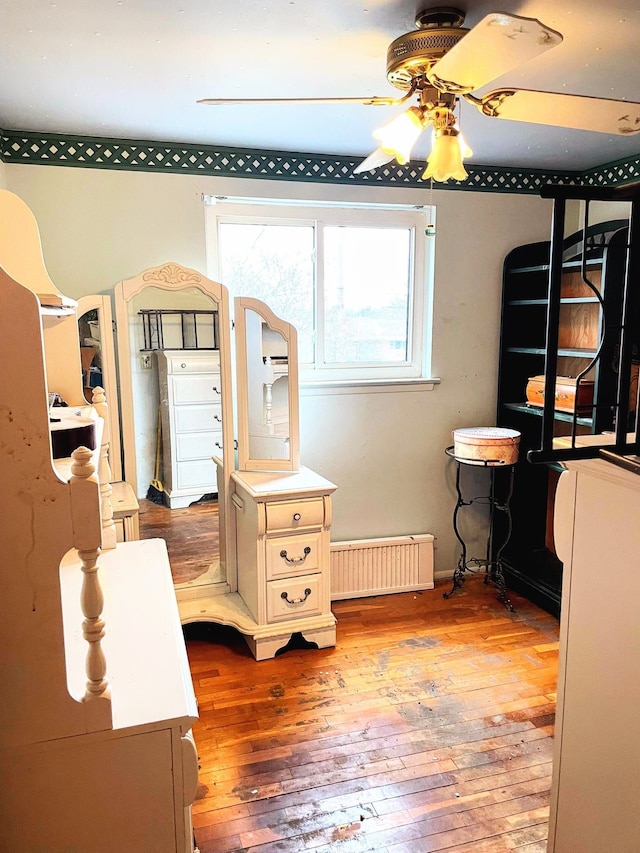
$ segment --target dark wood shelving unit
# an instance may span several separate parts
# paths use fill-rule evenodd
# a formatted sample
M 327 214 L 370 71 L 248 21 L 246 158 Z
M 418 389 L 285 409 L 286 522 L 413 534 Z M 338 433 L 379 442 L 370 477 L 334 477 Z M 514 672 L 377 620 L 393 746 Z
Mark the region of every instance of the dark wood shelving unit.
M 552 241 L 539 242 L 517 247 L 507 255 L 504 265 L 497 424 L 521 432 L 520 457 L 516 467 L 514 489 L 511 501 L 512 533 L 501 557 L 506 584 L 550 612 L 559 616 L 561 603 L 562 565 L 555 552 L 553 537 L 553 514 L 555 487 L 563 467 L 560 461 L 532 464 L 527 454 L 539 452 L 544 444 L 546 395 L 544 408 L 527 403 L 527 382 L 531 377 L 545 374 L 549 350 L 549 324 L 555 307 L 557 324 L 553 363 L 556 375 L 594 381 L 593 405 L 577 414 L 550 409 L 553 420 L 552 437 L 590 434 L 614 431 L 618 386 L 618 357 L 628 240 L 628 222 L 622 219 L 591 226 L 564 239 L 561 254 L 561 284 L 556 306 L 550 304 L 551 285 Z M 583 271 L 600 295 L 596 296 L 582 279 Z M 582 260 L 586 232 L 587 249 Z

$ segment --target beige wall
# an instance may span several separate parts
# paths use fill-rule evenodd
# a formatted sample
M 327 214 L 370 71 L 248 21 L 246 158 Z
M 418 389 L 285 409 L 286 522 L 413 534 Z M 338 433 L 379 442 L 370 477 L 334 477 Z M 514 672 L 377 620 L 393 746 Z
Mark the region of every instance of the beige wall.
M 433 306 L 433 375 L 441 378 L 441 384 L 431 391 L 390 390 L 378 393 L 301 394 L 301 448 L 302 462 L 335 482 L 333 540 L 427 532 L 436 535 L 436 571 L 445 575 L 452 573 L 459 553 L 451 522 L 455 496 L 452 465 L 443 454 L 455 427 L 495 424 L 502 265 L 505 254 L 517 244 L 549 238 L 551 203 L 534 196 L 435 190 L 432 198 L 437 207 L 435 287 Z M 411 204 L 429 204 L 429 191 L 403 188 L 349 187 L 193 176 L 6 164 L 6 187 L 24 198 L 39 222 L 46 265 L 55 284 L 69 296 L 111 292 L 116 282 L 169 260 L 207 272 L 202 194 L 345 200 Z

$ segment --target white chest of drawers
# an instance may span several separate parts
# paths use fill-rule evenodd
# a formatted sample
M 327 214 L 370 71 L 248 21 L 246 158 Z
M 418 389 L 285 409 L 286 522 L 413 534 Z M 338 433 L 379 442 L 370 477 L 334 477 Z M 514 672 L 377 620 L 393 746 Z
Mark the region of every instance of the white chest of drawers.
M 320 648 L 335 645 L 335 619 L 330 608 L 330 568 L 329 533 L 331 521 L 331 496 L 336 486 L 307 468 L 294 472 L 233 472 L 232 477 L 232 501 L 235 509 L 237 536 L 238 591 L 258 627 L 247 640 L 257 660 L 272 657 L 296 635 Z
M 186 507 L 206 494 L 218 492 L 214 455 L 220 455 L 222 448 L 222 422 L 220 360 L 219 351 L 164 350 L 157 352 L 163 441 L 163 484 L 168 504 L 172 508 Z

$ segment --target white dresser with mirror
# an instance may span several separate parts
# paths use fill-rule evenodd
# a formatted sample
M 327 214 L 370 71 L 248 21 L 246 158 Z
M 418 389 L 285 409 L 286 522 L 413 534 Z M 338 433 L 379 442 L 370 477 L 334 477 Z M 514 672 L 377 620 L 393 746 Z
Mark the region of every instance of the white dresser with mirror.
M 236 369 L 238 380 L 238 469 L 231 474 L 230 495 L 235 521 L 238 592 L 256 624 L 255 631 L 245 636 L 257 660 L 272 657 L 290 641 L 325 647 L 335 645 L 335 620 L 330 607 L 330 554 L 331 496 L 337 486 L 300 465 L 298 413 L 297 333 L 295 328 L 274 315 L 265 304 L 257 300 L 241 297 L 235 299 Z M 277 360 L 280 375 L 276 378 L 272 360 Z
M 0 852 L 54 853 L 152 850 L 156 853 L 193 853 L 191 806 L 196 794 L 198 763 L 191 727 L 197 719 L 197 709 L 164 540 L 116 542 L 108 522 L 109 478 L 103 478 L 109 420 L 104 397 L 88 405 L 84 397 L 75 302 L 59 292 L 44 267 L 37 224 L 29 208 L 16 195 L 0 189 L 0 378 L 1 514 L 0 677 L 2 685 L 0 708 Z M 91 447 L 74 447 L 69 458 L 57 457 L 51 426 L 77 417 L 96 424 Z M 55 393 L 69 404 L 63 409 L 49 407 L 49 395 Z
M 297 330 L 258 300 L 241 297 L 234 300 L 235 360 L 231 350 L 230 300 L 227 288 L 193 270 L 171 262 L 119 283 L 115 288 L 125 473 L 128 480 L 138 479 L 138 497 L 142 497 L 152 472 L 150 448 L 140 452 L 140 437 L 151 431 L 155 404 L 164 411 L 163 441 L 171 443 L 169 469 L 164 471 L 170 497 L 174 492 L 178 432 L 189 454 L 209 453 L 208 463 L 217 467 L 216 488 L 203 479 L 191 500 L 167 505 L 184 506 L 210 491 L 218 494 L 220 559 L 197 578 L 175 585 L 181 623 L 212 622 L 232 626 L 242 633 L 257 661 L 272 657 L 292 644 L 322 648 L 335 645 L 336 627 L 330 604 L 330 551 L 331 497 L 337 486 L 300 465 L 298 399 Z M 193 395 L 195 375 L 187 355 L 208 365 L 213 352 L 156 351 L 153 371 L 141 372 L 140 311 L 162 306 L 202 307 L 203 296 L 218 315 L 217 344 L 220 396 L 219 405 Z M 176 398 L 176 384 L 186 373 L 190 378 L 186 397 Z M 189 416 L 189 407 L 201 407 L 197 423 Z M 208 470 L 204 456 L 196 456 L 203 470 Z M 234 408 L 237 412 L 237 436 L 234 440 Z M 175 392 L 170 400 L 169 383 Z

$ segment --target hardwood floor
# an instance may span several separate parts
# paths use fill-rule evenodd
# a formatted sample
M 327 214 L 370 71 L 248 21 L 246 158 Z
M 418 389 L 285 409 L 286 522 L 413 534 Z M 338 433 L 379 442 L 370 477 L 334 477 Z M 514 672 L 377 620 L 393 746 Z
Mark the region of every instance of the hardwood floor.
M 451 583 L 440 582 L 434 591 L 334 602 L 333 609 L 338 619 L 336 648 L 327 650 L 292 650 L 270 661 L 255 662 L 240 634 L 213 624 L 184 627 L 200 719 L 194 730 L 201 762 L 199 794 L 193 808 L 194 831 L 201 853 L 295 853 L 301 851 L 359 853 L 416 853 L 445 850 L 460 853 L 544 853 L 546 845 L 557 666 L 558 624 L 555 618 L 511 592 L 516 613 L 509 613 L 496 599 L 494 589 L 473 576 L 449 601 L 441 596 Z
M 194 579 L 207 571 L 211 564 L 219 560 L 219 525 L 217 501 L 213 500 L 193 504 L 186 508 L 172 510 L 165 506 L 142 498 L 139 513 L 140 537 L 144 539 L 160 537 L 166 540 L 174 583 L 186 582 Z

